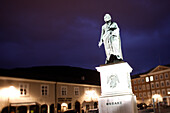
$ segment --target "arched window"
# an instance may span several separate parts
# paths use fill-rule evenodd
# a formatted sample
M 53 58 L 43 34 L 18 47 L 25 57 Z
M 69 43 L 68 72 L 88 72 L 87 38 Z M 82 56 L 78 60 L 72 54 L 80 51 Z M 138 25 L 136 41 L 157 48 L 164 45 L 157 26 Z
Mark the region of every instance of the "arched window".
M 45 104 L 41 106 L 41 113 L 47 113 L 47 105 Z
M 80 113 L 80 102 L 76 101 L 75 104 L 75 110 L 79 113 Z
M 30 113 L 39 113 L 39 106 L 37 105 L 34 105 L 30 106 Z
M 54 104 L 51 104 L 50 107 L 50 113 L 54 113 Z
M 97 102 L 94 102 L 94 108 L 97 108 L 98 104 Z
M 18 113 L 27 113 L 27 107 L 25 106 L 22 106 L 18 107 Z
M 68 109 L 71 109 L 71 103 L 68 104 Z
M 58 103 L 57 106 L 57 112 L 60 112 L 61 110 L 61 104 Z

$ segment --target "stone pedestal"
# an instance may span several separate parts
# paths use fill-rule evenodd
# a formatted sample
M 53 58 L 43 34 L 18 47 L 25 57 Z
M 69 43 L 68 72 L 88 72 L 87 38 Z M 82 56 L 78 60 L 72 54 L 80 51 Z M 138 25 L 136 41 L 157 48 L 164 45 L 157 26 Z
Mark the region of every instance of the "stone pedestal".
M 96 67 L 97 71 L 101 72 L 100 73 L 101 83 L 101 96 L 99 99 L 99 113 L 137 113 L 136 98 L 132 91 L 131 84 L 130 74 L 132 71 L 132 69 L 127 62 L 122 62 L 121 63 L 105 65 L 99 66 L 101 67 Z

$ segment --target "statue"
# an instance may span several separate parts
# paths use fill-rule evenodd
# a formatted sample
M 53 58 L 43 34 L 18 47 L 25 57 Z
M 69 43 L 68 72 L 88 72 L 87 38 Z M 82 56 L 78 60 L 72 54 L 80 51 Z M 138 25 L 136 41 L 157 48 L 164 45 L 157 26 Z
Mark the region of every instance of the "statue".
M 105 64 L 114 63 L 116 63 L 122 61 L 123 59 L 121 48 L 121 42 L 120 38 L 119 29 L 118 25 L 114 22 L 111 21 L 111 16 L 109 14 L 105 14 L 104 19 L 105 23 L 102 27 L 101 36 L 98 46 L 100 47 L 102 44 L 103 42 L 104 46 L 106 55 L 106 59 Z

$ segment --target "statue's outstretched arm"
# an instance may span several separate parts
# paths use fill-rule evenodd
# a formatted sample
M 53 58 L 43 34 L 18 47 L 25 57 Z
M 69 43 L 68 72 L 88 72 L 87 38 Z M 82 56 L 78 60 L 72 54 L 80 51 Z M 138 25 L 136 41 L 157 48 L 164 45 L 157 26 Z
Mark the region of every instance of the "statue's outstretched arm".
M 100 40 L 98 44 L 99 48 L 102 44 L 103 42 L 103 35 L 104 31 L 103 27 L 102 27 Z

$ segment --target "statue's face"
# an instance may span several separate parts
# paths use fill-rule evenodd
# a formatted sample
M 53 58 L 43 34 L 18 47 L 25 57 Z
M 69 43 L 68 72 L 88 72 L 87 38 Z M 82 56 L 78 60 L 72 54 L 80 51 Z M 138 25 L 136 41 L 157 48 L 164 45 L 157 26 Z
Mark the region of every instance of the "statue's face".
M 109 14 L 105 14 L 104 19 L 105 22 L 107 22 L 111 20 L 111 16 Z

